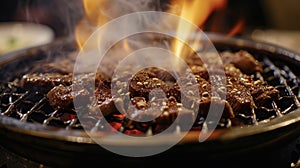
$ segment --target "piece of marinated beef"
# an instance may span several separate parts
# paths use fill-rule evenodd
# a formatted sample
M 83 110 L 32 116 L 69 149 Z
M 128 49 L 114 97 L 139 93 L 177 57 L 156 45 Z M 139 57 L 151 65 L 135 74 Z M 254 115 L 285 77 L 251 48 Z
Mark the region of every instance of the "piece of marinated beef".
M 191 67 L 194 66 L 199 66 L 203 67 L 204 64 L 201 58 L 196 54 L 192 54 L 187 57 L 183 58 L 187 65 Z
M 229 76 L 231 82 L 237 83 L 246 87 L 249 89 L 253 87 L 253 84 L 254 80 L 251 76 L 244 74 L 241 70 L 237 68 L 232 64 L 226 64 L 224 67 L 226 75 Z
M 214 53 L 211 54 L 207 55 L 206 58 L 202 58 L 206 60 L 205 61 L 202 65 L 200 64 L 192 64 L 190 65 L 191 71 L 194 75 L 197 75 L 204 79 L 208 81 L 210 76 L 214 74 L 224 74 L 224 67 L 222 62 L 218 55 Z
M 145 97 L 147 100 L 149 97 L 149 95 L 152 90 L 159 88 L 166 94 L 167 94 L 169 90 L 169 86 L 163 81 L 162 80 L 157 78 L 158 77 L 154 77 L 152 73 L 147 71 L 140 71 L 140 72 L 133 76 L 130 82 L 129 87 L 130 96 L 133 97 Z
M 217 93 L 212 93 L 212 91 L 211 84 L 207 81 L 199 76 L 196 76 L 196 79 L 197 83 L 193 84 L 194 83 L 187 79 L 182 79 L 181 83 L 182 82 L 186 84 L 180 87 L 178 83 L 174 84 L 174 86 L 170 89 L 170 93 L 169 94 L 175 96 L 178 101 L 187 106 L 187 108 L 194 109 L 194 110 L 198 108 L 198 112 L 197 119 L 198 120 L 202 117 L 206 118 L 208 114 L 211 106 L 215 106 L 215 109 L 219 110 L 223 110 L 220 112 L 222 113 L 221 117 L 226 118 L 232 118 L 234 117 L 234 113 L 231 107 L 227 101 L 221 99 Z M 198 88 L 197 92 L 194 90 Z M 182 98 L 180 97 L 183 96 Z
M 148 67 L 150 68 L 146 68 L 145 71 L 147 71 L 149 73 L 149 77 L 153 78 L 157 78 L 165 82 L 166 83 L 175 83 L 176 81 L 176 80 L 172 74 L 167 71 L 161 69 L 156 67 Z
M 47 93 L 46 95 L 49 101 L 49 104 L 55 109 L 61 109 L 72 110 L 74 107 L 74 99 L 76 99 L 76 102 L 81 104 L 77 104 L 79 105 L 86 105 L 88 101 L 89 103 L 90 94 L 86 89 L 80 86 L 67 86 L 60 85 L 56 86 Z M 73 91 L 73 87 L 79 87 L 75 89 L 77 91 Z
M 273 101 L 277 100 L 280 96 L 280 92 L 274 87 L 267 84 L 267 82 L 258 80 L 253 82 L 253 86 L 251 89 L 251 95 L 252 95 L 255 102 L 258 107 L 268 107 L 268 105 L 270 106 L 272 102 Z
M 24 75 L 20 81 L 20 86 L 25 89 L 28 90 L 37 91 L 41 93 L 46 93 L 56 86 L 60 85 L 69 86 L 73 84 L 76 84 L 81 85 L 90 91 L 93 89 L 93 85 L 99 83 L 97 76 L 94 80 L 94 75 L 91 73 L 86 74 L 82 74 L 74 76 L 71 74 L 65 75 L 57 73 L 31 73 L 33 74 L 28 74 Z
M 72 76 L 70 75 L 64 75 L 56 73 L 34 73 L 32 74 L 28 74 L 24 75 L 20 81 L 20 86 L 23 88 L 27 90 L 37 91 L 41 93 L 46 93 L 54 87 L 60 85 L 65 85 L 67 86 L 72 84 Z
M 212 97 L 211 88 L 211 86 L 209 82 L 199 76 L 195 76 L 196 78 L 196 82 L 187 78 L 182 78 L 180 79 L 180 83 L 178 82 L 173 85 L 170 89 L 168 95 L 173 96 L 177 99 L 177 101 L 182 103 L 186 105 L 189 108 L 193 109 L 197 106 L 195 106 L 195 102 L 202 102 Z
M 248 74 L 253 74 L 256 72 L 262 72 L 262 66 L 259 62 L 259 61 L 254 58 L 249 52 L 242 50 L 241 50 L 237 52 L 233 52 L 225 51 L 220 53 L 220 55 L 222 59 L 225 64 L 233 64 L 243 72 L 243 73 Z
M 225 65 L 226 85 L 226 89 L 222 86 L 218 88 L 218 94 L 225 93 L 226 90 L 226 100 L 228 101 L 232 108 L 235 114 L 241 113 L 247 115 L 253 115 L 252 113 L 252 109 L 256 108 L 256 106 L 253 99 L 251 95 L 251 92 L 247 86 L 250 81 L 251 81 L 250 77 L 246 76 L 231 64 L 227 64 L 229 65 Z M 215 79 L 213 75 L 214 82 L 217 83 L 221 79 L 216 78 Z M 222 78 L 224 77 L 219 77 Z
M 248 91 L 247 90 L 247 95 L 251 94 L 251 95 L 256 107 L 260 107 L 265 106 L 269 104 L 273 101 L 279 98 L 279 91 L 274 87 L 270 85 L 265 81 L 257 80 L 255 80 L 249 76 L 241 72 L 240 69 L 236 68 L 230 64 L 226 66 L 225 67 L 227 76 L 230 76 L 231 82 L 232 83 L 237 83 L 240 85 L 244 86 Z
M 99 81 L 97 88 L 95 89 L 96 105 L 100 110 L 103 115 L 106 116 L 117 112 L 118 110 L 115 103 L 116 100 L 120 101 L 119 98 L 114 98 L 112 97 L 111 88 L 111 82 L 104 80 L 106 81 Z M 123 108 L 123 102 L 122 105 L 119 107 Z M 119 101 L 118 103 L 120 103 Z
M 163 99 L 152 99 L 151 101 L 147 102 L 145 98 L 141 97 L 136 97 L 132 99 L 132 105 L 129 106 L 127 113 L 130 119 L 127 120 L 125 124 L 125 129 L 131 129 L 128 127 L 137 128 L 145 132 L 151 128 L 154 134 L 161 132 L 168 128 L 173 124 L 176 119 L 177 123 L 173 126 L 179 125 L 181 129 L 186 130 L 188 126 L 193 124 L 195 119 L 194 112 L 182 106 L 182 104 L 177 102 L 175 98 L 171 96 L 171 97 Z M 175 127 L 169 129 L 174 131 Z
M 101 104 L 105 101 L 112 98 L 112 96 L 110 82 L 106 81 L 100 81 L 96 89 L 95 90 L 95 95 L 97 99 L 97 103 L 100 104 Z
M 198 120 L 202 117 L 206 118 L 209 113 L 211 113 L 211 115 L 217 117 L 219 116 L 225 119 L 234 118 L 235 116 L 234 112 L 228 101 L 224 100 L 223 100 L 219 97 L 211 97 L 211 98 L 201 102 L 199 102 L 199 111 L 197 119 Z M 220 110 L 222 110 L 222 114 L 220 115 Z
M 209 74 L 207 68 L 206 68 L 202 66 L 197 65 L 193 65 L 192 67 L 191 65 L 191 70 L 194 75 L 196 76 L 196 75 L 206 80 L 209 80 Z
M 248 89 L 242 85 L 234 84 L 233 83 L 233 87 L 227 87 L 227 89 L 226 100 L 228 101 L 232 108 L 235 114 L 244 114 L 249 116 L 252 115 L 252 109 L 256 108 L 256 106 Z
M 102 115 L 102 116 L 106 116 L 114 114 L 116 114 L 121 113 L 119 112 L 125 113 L 124 102 L 121 98 L 110 98 L 112 99 L 107 99 L 100 104 L 97 105 L 98 109 L 99 108 Z

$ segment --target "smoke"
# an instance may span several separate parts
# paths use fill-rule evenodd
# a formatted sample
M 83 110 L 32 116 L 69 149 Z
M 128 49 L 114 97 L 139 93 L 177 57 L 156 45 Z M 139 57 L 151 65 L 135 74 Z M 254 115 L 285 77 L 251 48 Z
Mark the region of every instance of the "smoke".
M 57 37 L 68 36 L 73 35 L 74 28 L 79 20 L 83 17 L 84 11 L 82 5 L 81 0 L 25 0 L 23 1 L 18 1 L 16 13 L 14 15 L 14 20 L 30 22 L 47 25 L 53 29 Z
M 161 10 L 160 4 L 160 0 L 105 0 L 107 1 L 103 4 L 106 5 L 102 8 L 100 8 L 100 12 L 107 16 L 107 17 L 111 19 L 127 14 L 134 12 L 147 11 L 157 11 Z
M 16 9 L 14 14 L 13 19 L 19 21 L 25 21 L 37 23 L 47 25 L 53 29 L 57 37 L 68 36 L 73 36 L 75 28 L 79 22 L 83 20 L 85 16 L 84 0 L 23 0 L 21 1 L 16 1 L 14 5 Z M 162 11 L 168 8 L 168 0 L 86 0 L 87 4 L 93 1 L 100 1 L 103 5 L 98 7 L 98 11 L 99 15 L 104 15 L 110 20 L 129 13 L 141 11 Z
M 82 46 L 91 36 L 95 32 L 111 21 L 117 20 L 121 17 L 134 13 L 150 11 L 165 11 L 168 6 L 168 1 L 154 0 L 102 0 L 97 2 L 90 0 L 83 1 L 86 11 L 86 15 L 80 22 L 77 26 L 76 31 L 76 38 Z M 148 29 L 155 30 L 159 32 L 167 27 L 174 26 L 174 24 L 170 24 L 171 20 L 165 18 L 161 18 L 156 15 L 140 15 L 138 14 L 129 19 L 120 21 L 117 28 L 111 28 L 105 31 L 105 34 L 109 34 L 109 36 L 105 36 L 98 34 L 100 41 L 104 42 L 106 43 L 115 39 L 119 38 L 120 33 L 115 32 L 123 32 L 120 34 L 132 34 L 129 32 L 136 32 L 135 37 L 126 37 L 126 45 L 132 50 L 136 50 L 144 47 L 148 45 L 153 42 L 153 38 L 157 38 L 151 34 L 152 35 L 143 34 L 137 35 L 139 31 Z M 120 47 L 115 51 L 120 53 L 115 53 L 112 55 L 121 55 L 127 52 L 128 55 L 128 50 L 124 52 L 124 42 L 119 41 Z M 97 42 L 89 44 L 99 44 Z

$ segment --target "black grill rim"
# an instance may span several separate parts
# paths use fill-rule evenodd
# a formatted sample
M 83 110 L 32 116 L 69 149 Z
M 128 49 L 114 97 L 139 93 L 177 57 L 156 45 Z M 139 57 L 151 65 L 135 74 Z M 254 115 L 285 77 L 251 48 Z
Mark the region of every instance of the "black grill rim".
M 63 128 L 55 128 L 38 124 L 26 123 L 10 117 L 0 115 L 0 128 L 8 132 L 14 132 L 18 134 L 22 134 L 40 138 L 79 143 L 96 144 L 83 130 L 66 130 Z M 291 127 L 294 129 L 289 129 L 284 133 L 291 134 L 298 134 L 300 131 L 297 125 L 300 121 L 300 108 L 281 117 L 276 118 L 269 122 L 242 128 L 233 128 L 221 130 L 216 130 L 210 138 L 205 141 L 231 141 L 233 140 L 260 134 L 265 134 L 285 128 Z M 294 51 L 272 44 L 256 41 L 242 37 L 230 37 L 219 34 L 208 34 L 208 36 L 216 47 L 216 48 L 223 47 L 233 49 L 241 49 L 259 51 L 268 55 L 275 55 L 280 59 L 296 66 L 300 66 L 300 55 Z M 0 58 L 0 65 L 5 68 L 5 65 L 16 59 L 22 59 L 22 57 L 27 55 L 42 52 L 48 52 L 49 49 L 58 47 L 61 48 L 67 44 L 73 43 L 73 39 L 59 39 L 53 43 L 18 51 L 5 55 Z M 195 132 L 191 131 L 182 141 L 181 144 L 190 143 L 199 143 L 198 138 L 199 132 Z M 118 144 L 114 138 L 102 134 L 98 136 L 102 138 L 104 137 L 108 138 L 110 144 Z M 159 144 L 168 143 L 168 138 L 159 139 Z M 144 143 L 138 144 L 133 145 L 145 145 Z M 156 144 L 147 144 L 150 145 L 158 145 Z

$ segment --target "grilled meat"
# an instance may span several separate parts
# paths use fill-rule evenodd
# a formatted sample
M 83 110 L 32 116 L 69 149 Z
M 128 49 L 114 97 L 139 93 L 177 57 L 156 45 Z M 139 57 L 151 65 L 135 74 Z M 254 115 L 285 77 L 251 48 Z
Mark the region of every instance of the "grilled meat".
M 189 129 L 186 125 L 193 123 L 196 126 L 201 126 L 202 120 L 206 118 L 212 109 L 212 116 L 221 116 L 220 123 L 227 123 L 232 120 L 233 125 L 247 124 L 251 124 L 253 121 L 241 121 L 239 117 L 251 118 L 255 118 L 253 110 L 269 104 L 279 98 L 279 91 L 275 88 L 264 81 L 254 79 L 252 75 L 258 72 L 262 72 L 262 67 L 256 59 L 249 53 L 245 51 L 233 52 L 225 51 L 217 55 L 210 55 L 205 62 L 195 55 L 185 58 L 190 70 L 186 70 L 186 75 L 176 80 L 175 77 L 168 72 L 158 68 L 146 68 L 131 76 L 127 74 L 126 76 L 131 81 L 123 81 L 122 77 L 112 79 L 112 77 L 102 72 L 96 75 L 92 74 L 84 74 L 78 75 L 72 78 L 72 74 L 63 69 L 60 74 L 56 67 L 54 72 L 37 73 L 27 74 L 22 77 L 20 85 L 23 89 L 27 90 L 38 91 L 46 95 L 51 106 L 55 109 L 74 110 L 74 99 L 81 106 L 88 106 L 90 114 L 104 116 L 110 121 L 113 121 L 114 125 L 118 125 L 118 129 L 128 133 L 138 132 L 146 133 L 150 128 L 154 134 L 168 129 L 175 120 L 182 129 Z M 223 62 L 221 67 L 216 57 L 220 57 Z M 117 121 L 113 120 L 115 116 L 123 118 Z M 99 109 L 102 113 L 96 113 L 95 107 Z M 104 69 L 111 73 L 110 66 Z M 112 89 L 117 90 L 115 94 Z M 91 101 L 93 104 L 89 107 Z M 215 111 L 216 108 L 221 111 Z

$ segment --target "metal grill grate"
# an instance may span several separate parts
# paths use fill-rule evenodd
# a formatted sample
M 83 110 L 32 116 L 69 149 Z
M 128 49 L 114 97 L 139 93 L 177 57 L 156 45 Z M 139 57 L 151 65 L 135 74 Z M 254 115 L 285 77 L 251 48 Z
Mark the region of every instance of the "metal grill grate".
M 61 127 L 67 129 L 83 129 L 82 125 L 78 120 L 76 112 L 72 110 L 68 111 L 60 109 L 55 111 L 50 105 L 46 97 L 39 93 L 35 92 L 23 91 L 18 85 L 18 79 L 11 82 L 0 85 L 1 92 L 0 97 L 0 113 L 3 115 L 15 118 L 25 122 L 37 123 L 49 126 Z M 263 66 L 264 71 L 253 76 L 254 78 L 266 81 L 280 91 L 280 98 L 270 104 L 264 106 L 257 109 L 253 109 L 254 117 L 248 118 L 250 117 L 239 115 L 235 117 L 245 120 L 249 120 L 253 123 L 265 122 L 278 116 L 284 115 L 289 113 L 300 107 L 299 99 L 300 93 L 299 80 L 296 74 L 286 65 L 272 62 L 268 57 L 260 61 Z M 105 129 L 100 119 L 94 116 L 81 116 L 82 121 L 86 124 L 88 124 L 91 130 Z M 219 127 L 231 127 L 229 120 L 227 124 L 221 123 L 220 122 Z M 122 119 L 115 116 L 114 121 L 122 124 Z

